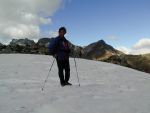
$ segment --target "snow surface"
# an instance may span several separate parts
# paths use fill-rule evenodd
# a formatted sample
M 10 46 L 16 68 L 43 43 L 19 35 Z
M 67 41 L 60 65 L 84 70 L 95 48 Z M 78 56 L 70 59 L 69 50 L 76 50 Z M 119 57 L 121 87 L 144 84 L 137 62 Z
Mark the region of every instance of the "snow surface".
M 0 57 L 0 113 L 150 113 L 150 74 L 145 73 L 141 72 L 131 69 L 115 65 L 102 62 L 93 61 L 82 59 L 76 59 L 78 67 L 80 81 L 82 86 L 80 88 L 78 85 L 74 63 L 74 59 L 70 58 L 71 74 L 71 78 L 70 82 L 74 84 L 73 86 L 69 87 L 70 86 L 62 87 L 59 85 L 59 81 L 57 73 L 57 68 L 56 61 L 45 87 L 44 91 L 41 91 L 41 87 L 46 77 L 53 59 L 51 56 L 38 55 L 8 54 L 10 55 L 1 54 Z

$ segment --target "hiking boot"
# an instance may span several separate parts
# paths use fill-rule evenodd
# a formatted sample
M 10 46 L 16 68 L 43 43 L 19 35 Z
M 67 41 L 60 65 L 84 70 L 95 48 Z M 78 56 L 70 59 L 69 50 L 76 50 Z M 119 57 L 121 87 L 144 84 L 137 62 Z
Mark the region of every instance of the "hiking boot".
M 61 83 L 61 85 L 63 88 L 66 84 L 65 83 Z
M 71 83 L 67 82 L 66 81 L 65 85 L 73 85 Z

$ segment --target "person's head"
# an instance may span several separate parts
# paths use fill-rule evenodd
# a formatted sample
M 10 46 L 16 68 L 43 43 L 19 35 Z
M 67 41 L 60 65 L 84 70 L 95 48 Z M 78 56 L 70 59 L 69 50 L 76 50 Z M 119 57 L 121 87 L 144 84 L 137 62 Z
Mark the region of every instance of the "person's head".
M 59 27 L 59 37 L 64 37 L 64 35 L 65 35 L 67 31 L 65 27 L 61 27 L 60 29 Z

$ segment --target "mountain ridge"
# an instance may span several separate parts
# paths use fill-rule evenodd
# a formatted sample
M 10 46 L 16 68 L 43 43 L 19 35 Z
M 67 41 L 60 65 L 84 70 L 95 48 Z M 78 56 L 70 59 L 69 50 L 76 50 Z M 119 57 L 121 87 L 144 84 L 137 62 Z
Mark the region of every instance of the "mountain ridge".
M 81 46 L 77 46 L 75 45 L 70 42 L 69 43 L 71 50 L 72 51 L 70 55 L 71 57 L 75 57 L 93 60 L 102 61 L 116 64 L 124 66 L 138 70 L 145 72 L 150 73 L 150 54 L 140 55 L 128 55 L 116 49 L 107 43 L 102 39 L 83 47 Z M 38 54 L 48 54 L 48 47 L 49 43 L 51 43 L 54 38 L 48 38 L 44 37 L 46 38 L 40 38 L 36 44 L 34 41 L 27 38 L 23 39 L 12 39 L 12 40 L 9 45 L 5 46 L 7 45 L 0 44 L 0 53 L 19 53 Z

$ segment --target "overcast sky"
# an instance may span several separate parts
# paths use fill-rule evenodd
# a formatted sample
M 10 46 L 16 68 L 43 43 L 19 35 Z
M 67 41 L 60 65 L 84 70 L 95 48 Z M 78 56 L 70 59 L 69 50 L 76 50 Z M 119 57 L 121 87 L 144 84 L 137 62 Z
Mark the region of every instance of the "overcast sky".
M 36 41 L 42 37 L 51 37 L 57 35 L 57 31 L 60 26 L 66 26 L 68 32 L 66 37 L 75 44 L 84 46 L 96 41 L 103 39 L 109 44 L 116 48 L 125 52 L 125 53 L 138 54 L 146 53 L 150 53 L 150 0 L 0 0 L 0 42 L 5 43 L 9 43 L 12 38 L 28 38 L 32 39 Z

